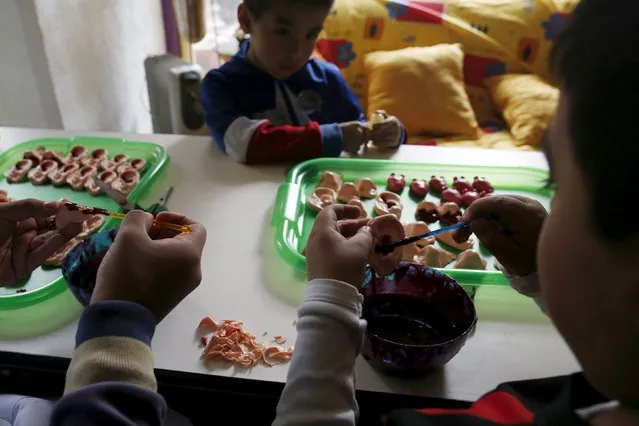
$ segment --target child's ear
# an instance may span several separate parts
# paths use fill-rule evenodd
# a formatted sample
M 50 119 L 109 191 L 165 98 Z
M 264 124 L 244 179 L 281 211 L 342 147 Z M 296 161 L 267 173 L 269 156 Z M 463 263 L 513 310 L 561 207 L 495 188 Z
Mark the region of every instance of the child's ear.
M 244 3 L 239 3 L 237 15 L 238 21 L 243 32 L 247 35 L 251 33 L 251 19 L 250 12 Z

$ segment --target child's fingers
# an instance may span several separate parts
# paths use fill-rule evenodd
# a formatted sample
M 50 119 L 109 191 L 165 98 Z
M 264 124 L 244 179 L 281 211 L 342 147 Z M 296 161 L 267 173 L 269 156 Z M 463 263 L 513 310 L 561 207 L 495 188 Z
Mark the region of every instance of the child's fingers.
M 325 208 L 317 215 L 314 225 L 314 229 L 325 229 L 330 227 L 339 230 L 338 223 L 339 220 L 351 219 L 355 219 L 359 217 L 360 211 L 357 206 L 336 204 L 338 205 L 332 205 Z
M 363 255 L 367 255 L 371 251 L 373 243 L 373 239 L 370 227 L 364 226 L 359 228 L 355 234 L 348 241 L 349 247 L 354 248 Z
M 347 238 L 353 237 L 359 230 L 361 228 L 369 223 L 370 219 L 366 218 L 359 219 L 343 220 L 338 222 L 338 229 L 341 235 Z
M 471 223 L 470 230 L 477 236 L 480 241 L 493 255 L 499 259 L 504 257 L 509 258 L 517 255 L 520 250 L 518 245 L 508 234 L 503 232 L 503 229 L 497 221 L 486 219 L 477 219 Z
M 479 219 L 490 217 L 494 218 L 508 228 L 516 228 L 521 221 L 521 214 L 529 209 L 529 205 L 520 199 L 510 196 L 493 196 L 480 199 L 476 201 L 464 212 L 463 219 L 467 221 L 473 222 Z
M 453 232 L 453 238 L 456 242 L 461 243 L 462 243 L 468 240 L 471 234 L 473 233 L 470 227 L 463 227 L 465 228 L 458 229 L 454 231 Z

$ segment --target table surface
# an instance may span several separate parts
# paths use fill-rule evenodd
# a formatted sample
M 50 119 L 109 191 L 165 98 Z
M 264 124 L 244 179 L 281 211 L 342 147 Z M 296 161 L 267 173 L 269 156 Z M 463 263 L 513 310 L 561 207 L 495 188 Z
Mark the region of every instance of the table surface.
M 142 201 L 151 203 L 168 184 L 176 188 L 167 206 L 202 222 L 208 228 L 208 239 L 203 256 L 203 279 L 200 287 L 188 297 L 158 326 L 153 343 L 156 367 L 167 370 L 284 383 L 288 366 L 258 367 L 245 371 L 232 368 L 208 370 L 199 362 L 200 348 L 194 332 L 201 318 L 208 315 L 218 319 L 239 319 L 259 338 L 264 332 L 287 337 L 291 343 L 295 338 L 296 309 L 305 285 L 276 254 L 272 243 L 274 234 L 269 222 L 277 187 L 284 181 L 287 167 L 277 166 L 248 167 L 238 164 L 220 152 L 208 137 L 192 137 L 180 135 L 163 135 L 95 133 L 91 136 L 123 137 L 130 140 L 156 143 L 164 147 L 172 158 L 168 170 Z M 480 319 L 475 332 L 461 351 L 448 365 L 424 378 L 411 380 L 390 378 L 375 371 L 360 357 L 356 364 L 358 390 L 464 400 L 473 400 L 502 382 L 571 373 L 580 369 L 575 358 L 547 318 L 529 300 L 510 289 L 480 287 L 475 300 Z M 367 155 L 398 160 L 467 165 L 522 166 L 547 169 L 542 154 L 527 152 L 404 146 L 394 153 L 371 152 Z M 20 341 L 0 341 L 0 351 L 67 358 L 72 356 L 77 319 L 70 324 L 45 336 Z M 5 149 L 15 144 L 38 137 L 85 136 L 87 133 L 0 127 L 0 148 Z

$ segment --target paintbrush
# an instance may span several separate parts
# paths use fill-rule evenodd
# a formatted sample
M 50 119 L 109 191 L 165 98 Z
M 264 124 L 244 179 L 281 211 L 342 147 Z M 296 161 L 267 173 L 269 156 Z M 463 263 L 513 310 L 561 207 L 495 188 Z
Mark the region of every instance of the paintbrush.
M 87 215 L 101 215 L 111 217 L 122 220 L 127 215 L 96 207 L 89 207 L 70 202 L 63 202 L 66 208 L 71 211 L 78 211 Z M 154 220 L 153 226 L 160 228 L 175 230 L 175 231 L 183 233 L 190 233 L 192 229 L 187 225 L 181 225 L 165 222 Z
M 423 234 L 405 238 L 401 240 L 394 242 L 390 244 L 377 246 L 374 250 L 379 253 L 386 254 L 390 253 L 399 247 L 411 244 L 420 240 L 436 236 L 443 233 L 450 232 L 455 230 L 464 228 L 470 226 L 470 222 L 461 221 L 456 224 L 436 230 Z

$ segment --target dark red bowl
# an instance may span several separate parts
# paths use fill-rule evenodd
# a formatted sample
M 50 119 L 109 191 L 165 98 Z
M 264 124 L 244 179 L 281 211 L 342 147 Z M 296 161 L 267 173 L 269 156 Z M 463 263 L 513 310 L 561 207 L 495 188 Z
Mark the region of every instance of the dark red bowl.
M 363 317 L 368 323 L 362 350 L 363 357 L 376 368 L 388 373 L 414 375 L 425 373 L 435 367 L 441 367 L 451 360 L 460 350 L 475 327 L 477 320 L 476 310 L 470 296 L 456 281 L 439 271 L 419 264 L 401 262 L 394 272 L 380 279 L 368 266 L 365 275 L 364 282 L 360 290 L 364 297 Z

